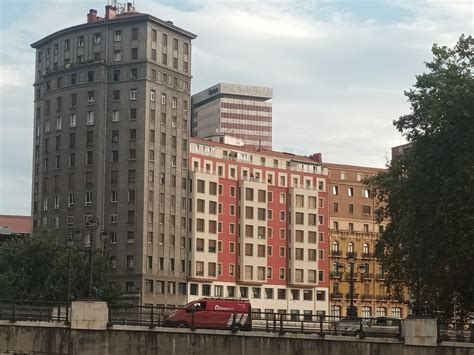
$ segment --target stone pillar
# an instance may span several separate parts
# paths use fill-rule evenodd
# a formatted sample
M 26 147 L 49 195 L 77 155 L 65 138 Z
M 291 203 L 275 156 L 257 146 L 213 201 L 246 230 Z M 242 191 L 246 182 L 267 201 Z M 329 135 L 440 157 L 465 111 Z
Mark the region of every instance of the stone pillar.
M 431 318 L 419 317 L 408 317 L 403 321 L 402 328 L 402 336 L 403 336 L 405 345 L 426 346 L 437 346 L 437 323 L 436 319 Z
M 84 299 L 71 302 L 71 312 L 70 316 L 71 322 L 71 329 L 79 329 L 102 330 L 107 329 L 108 317 L 108 311 L 107 302 L 96 299 Z

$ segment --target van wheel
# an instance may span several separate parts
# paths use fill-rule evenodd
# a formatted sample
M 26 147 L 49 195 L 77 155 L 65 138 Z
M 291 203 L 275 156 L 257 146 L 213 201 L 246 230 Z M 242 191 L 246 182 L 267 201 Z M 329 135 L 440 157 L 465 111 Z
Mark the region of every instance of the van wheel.
M 241 328 L 240 324 L 236 323 L 235 323 L 231 325 L 231 329 L 230 327 L 232 333 L 237 333 L 240 329 Z
M 185 322 L 179 322 L 178 324 L 177 322 L 177 327 L 180 328 L 188 328 L 188 324 Z

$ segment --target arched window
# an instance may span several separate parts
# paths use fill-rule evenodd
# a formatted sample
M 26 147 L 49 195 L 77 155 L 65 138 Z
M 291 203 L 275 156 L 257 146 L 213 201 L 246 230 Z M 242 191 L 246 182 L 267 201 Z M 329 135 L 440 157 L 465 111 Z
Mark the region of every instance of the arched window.
M 334 241 L 332 244 L 332 251 L 336 251 L 336 253 L 339 249 L 339 245 L 337 241 Z
M 348 249 L 346 250 L 350 253 L 353 253 L 354 251 L 354 247 L 352 242 L 349 242 L 348 245 Z
M 369 245 L 366 243 L 364 243 L 363 248 L 363 254 L 367 255 L 368 253 L 369 255 Z
M 361 311 L 361 315 L 363 318 L 367 318 L 371 317 L 371 307 L 363 306 L 365 307 L 362 307 Z

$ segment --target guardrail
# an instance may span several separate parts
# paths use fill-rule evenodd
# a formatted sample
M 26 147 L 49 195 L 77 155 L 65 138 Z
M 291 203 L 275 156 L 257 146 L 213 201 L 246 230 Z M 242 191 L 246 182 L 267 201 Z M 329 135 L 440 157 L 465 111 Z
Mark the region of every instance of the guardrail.
M 369 336 L 378 336 L 392 338 L 400 338 L 401 330 L 401 321 L 392 326 L 376 327 L 376 318 L 343 318 L 335 316 L 292 313 L 280 313 L 252 311 L 251 315 L 252 325 L 251 330 L 277 333 L 282 334 L 289 333 L 314 334 L 323 337 L 327 335 L 349 335 L 362 337 Z M 151 328 L 165 326 L 164 321 L 166 316 L 182 307 L 133 306 L 115 305 L 109 305 L 109 326 L 120 325 L 136 325 L 147 326 Z M 222 310 L 213 310 L 206 312 L 206 317 L 214 317 L 215 323 L 205 325 L 199 317 L 197 311 L 189 309 L 190 315 L 186 320 L 173 325 L 177 327 L 188 327 L 192 329 L 209 328 L 218 328 L 236 330 L 232 327 L 243 319 L 241 313 Z M 242 321 L 239 328 L 243 325 Z
M 467 342 L 474 343 L 474 319 L 464 322 L 447 322 L 439 321 L 437 322 L 438 336 L 438 342 L 447 341 L 463 342 Z
M 68 324 L 70 320 L 69 308 L 69 304 L 64 302 L 27 301 L 21 300 L 6 300 L 0 299 L 0 320 L 8 320 L 12 323 L 18 321 L 33 321 L 52 322 L 56 322 Z

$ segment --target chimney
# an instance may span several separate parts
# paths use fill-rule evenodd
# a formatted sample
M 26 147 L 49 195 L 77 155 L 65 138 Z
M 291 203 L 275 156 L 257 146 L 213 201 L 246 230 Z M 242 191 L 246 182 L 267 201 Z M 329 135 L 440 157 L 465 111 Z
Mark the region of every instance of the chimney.
M 314 161 L 320 164 L 322 164 L 322 154 L 320 153 L 315 153 L 311 155 L 310 154 L 309 158 Z
M 105 8 L 105 18 L 106 20 L 110 20 L 116 18 L 116 11 L 115 7 L 111 6 L 112 5 L 107 5 Z
M 93 9 L 90 9 L 88 14 L 87 15 L 87 23 L 95 22 L 98 21 L 97 16 L 97 10 Z

